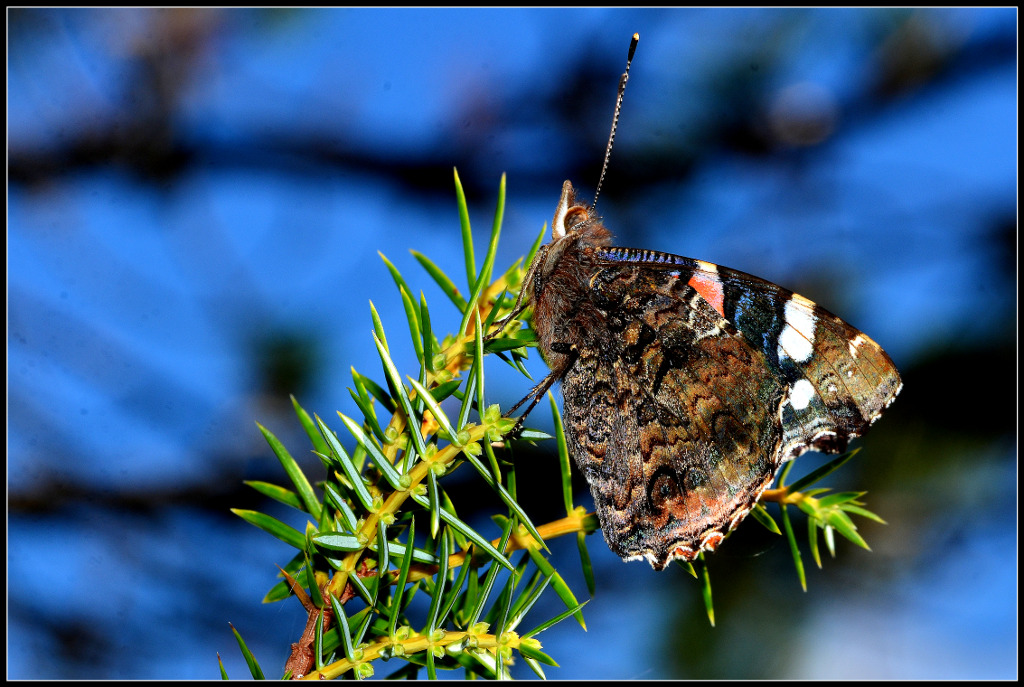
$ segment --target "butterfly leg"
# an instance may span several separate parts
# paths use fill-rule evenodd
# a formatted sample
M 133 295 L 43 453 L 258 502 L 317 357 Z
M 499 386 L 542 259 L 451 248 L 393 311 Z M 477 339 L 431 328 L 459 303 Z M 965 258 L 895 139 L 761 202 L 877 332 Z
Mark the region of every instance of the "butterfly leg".
M 527 272 L 523 279 L 517 299 L 509 315 L 494 323 L 495 329 L 489 334 L 484 337 L 484 342 L 496 337 L 512 320 L 529 306 L 529 301 L 523 302 L 535 278 L 537 272 L 543 263 L 549 246 L 542 246 L 528 268 Z
M 520 431 L 526 418 L 544 395 L 553 385 L 559 379 L 569 370 L 579 357 L 579 353 L 574 350 L 567 355 L 561 358 L 560 363 L 522 399 L 518 402 L 505 413 L 505 417 L 512 415 L 525 403 L 529 400 L 530 402 L 526 409 L 518 419 L 513 429 L 509 432 L 509 436 L 514 436 Z
M 528 307 L 528 304 L 522 304 L 522 292 L 516 302 L 516 304 L 510 314 L 494 323 L 494 329 L 483 337 L 484 342 L 491 340 L 497 337 L 511 321 Z

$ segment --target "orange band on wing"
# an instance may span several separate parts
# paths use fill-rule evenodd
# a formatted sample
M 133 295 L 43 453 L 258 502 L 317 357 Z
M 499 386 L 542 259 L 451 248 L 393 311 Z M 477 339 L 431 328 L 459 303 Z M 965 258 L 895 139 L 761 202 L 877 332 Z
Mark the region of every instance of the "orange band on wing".
M 693 288 L 716 310 L 720 315 L 724 317 L 724 294 L 721 282 L 718 277 L 717 273 L 709 271 L 705 272 L 698 271 L 693 274 L 688 283 Z

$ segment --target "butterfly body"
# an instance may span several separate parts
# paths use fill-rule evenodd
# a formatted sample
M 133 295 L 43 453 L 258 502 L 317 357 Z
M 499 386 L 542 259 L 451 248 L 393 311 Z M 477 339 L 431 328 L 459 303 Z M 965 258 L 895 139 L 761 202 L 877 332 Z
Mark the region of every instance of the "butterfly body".
M 805 298 L 752 275 L 676 255 L 611 246 L 611 233 L 587 205 L 577 201 L 571 184 L 566 181 L 552 227 L 552 241 L 538 251 L 525 282 L 541 353 L 551 370 L 550 381 L 562 380 L 566 438 L 570 454 L 590 485 L 606 542 L 624 560 L 645 558 L 659 571 L 675 558 L 690 560 L 703 550 L 713 550 L 756 503 L 782 463 L 810 449 L 838 453 L 882 413 L 902 387 L 891 359 L 870 338 Z

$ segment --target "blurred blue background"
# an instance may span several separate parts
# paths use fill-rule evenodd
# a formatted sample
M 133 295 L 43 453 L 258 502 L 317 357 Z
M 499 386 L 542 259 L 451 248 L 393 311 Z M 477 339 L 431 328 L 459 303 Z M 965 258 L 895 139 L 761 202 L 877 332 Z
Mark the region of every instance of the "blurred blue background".
M 387 255 L 431 304 L 436 333 L 457 328 L 457 315 L 408 253 L 415 248 L 464 281 L 452 167 L 466 186 L 478 243 L 486 241 L 501 173 L 508 172 L 508 200 L 497 264 L 503 269 L 524 253 L 552 214 L 565 178 L 587 193 L 595 186 L 630 34 L 641 34 L 600 210 L 622 245 L 664 250 L 740 268 L 802 292 L 870 334 L 897 362 L 907 387 L 832 484 L 859 491 L 888 524 L 861 526 L 872 553 L 840 542 L 838 559 L 809 570 L 809 591 L 801 592 L 786 545 L 745 525 L 710 559 L 718 626 L 708 627 L 696 583 L 677 568 L 658 574 L 642 563 L 622 564 L 596 535 L 589 540 L 599 589 L 585 611 L 588 633 L 569 620 L 540 635 L 556 678 L 1013 678 L 1017 675 L 1016 440 L 1017 10 L 19 10 L 8 11 L 8 676 L 12 678 L 216 678 L 218 651 L 232 678 L 249 675 L 227 624 L 235 624 L 270 675 L 277 675 L 306 618 L 298 603 L 259 604 L 290 552 L 285 545 L 229 514 L 230 506 L 280 512 L 241 484 L 242 479 L 285 480 L 253 421 L 267 425 L 304 461 L 307 450 L 287 394 L 324 418 L 357 412 L 348 395 L 350 367 L 380 379 L 367 301 L 379 309 L 400 369 L 413 369 L 401 301 L 377 252 Z M 527 460 L 537 477 L 519 481 L 535 523 L 559 516 L 557 468 L 552 448 Z M 527 392 L 528 382 L 496 360 L 489 370 L 488 400 L 507 407 Z M 584 598 L 574 541 L 556 541 L 553 559 Z M 531 421 L 543 429 L 551 420 L 538 410 Z M 558 611 L 554 594 L 537 613 Z M 546 368 L 532 356 L 534 378 Z

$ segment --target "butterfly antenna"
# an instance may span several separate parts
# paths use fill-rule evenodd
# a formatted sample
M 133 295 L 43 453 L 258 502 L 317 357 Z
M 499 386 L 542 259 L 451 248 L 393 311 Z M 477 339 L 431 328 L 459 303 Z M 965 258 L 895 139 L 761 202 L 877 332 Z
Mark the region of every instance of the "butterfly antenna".
M 618 88 L 617 98 L 610 135 L 607 143 L 606 152 L 600 177 L 598 183 L 592 208 L 596 208 L 597 199 L 606 174 L 612 149 L 622 104 L 624 91 L 628 80 L 630 66 L 638 43 L 639 37 L 639 33 L 634 33 L 630 44 L 625 72 L 621 75 Z

